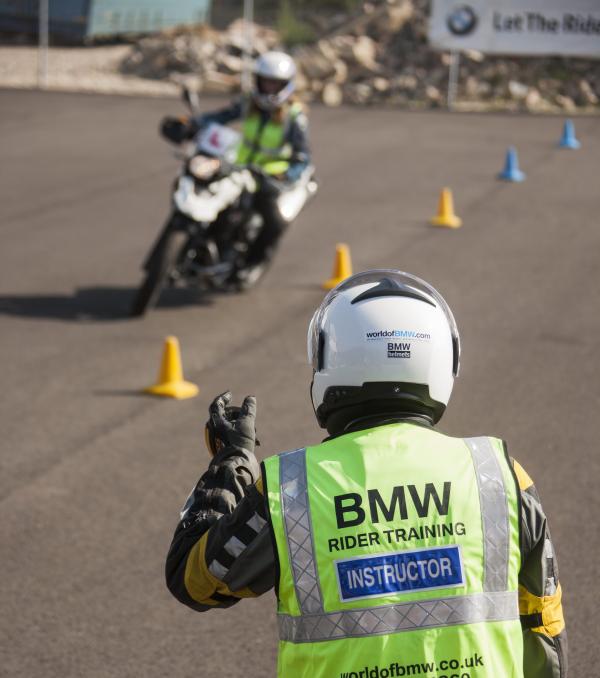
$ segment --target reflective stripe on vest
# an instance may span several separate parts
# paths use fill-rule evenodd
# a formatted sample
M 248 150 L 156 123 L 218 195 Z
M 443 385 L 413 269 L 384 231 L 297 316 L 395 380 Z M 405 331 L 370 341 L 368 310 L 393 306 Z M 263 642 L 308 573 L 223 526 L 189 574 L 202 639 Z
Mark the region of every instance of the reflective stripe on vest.
M 488 437 L 464 439 L 471 452 L 477 479 L 483 524 L 484 552 L 484 591 L 502 591 L 506 590 L 508 579 L 509 553 L 509 523 L 507 501 L 501 469 Z
M 282 454 L 279 458 L 280 484 L 283 518 L 294 585 L 301 613 L 300 617 L 279 613 L 280 639 L 293 642 L 312 642 L 341 638 L 390 633 L 407 630 L 488 621 L 515 620 L 519 619 L 517 591 L 506 591 L 509 566 L 509 523 L 507 499 L 501 468 L 489 439 L 482 437 L 464 440 L 471 453 L 479 490 L 484 548 L 484 593 L 434 599 L 390 605 L 382 605 L 325 614 L 318 576 L 307 484 L 306 449 L 300 449 Z
M 519 619 L 518 593 L 512 592 L 493 592 L 366 608 L 328 613 L 303 615 L 299 617 L 282 614 L 278 614 L 279 639 L 296 643 L 325 641 L 340 638 L 348 638 L 387 634 L 426 628 L 450 626 L 459 624 Z
M 299 449 L 280 455 L 280 487 L 288 548 L 296 593 L 302 614 L 306 614 L 322 612 L 323 608 L 322 597 L 317 574 L 309 503 L 307 490 L 305 449 Z

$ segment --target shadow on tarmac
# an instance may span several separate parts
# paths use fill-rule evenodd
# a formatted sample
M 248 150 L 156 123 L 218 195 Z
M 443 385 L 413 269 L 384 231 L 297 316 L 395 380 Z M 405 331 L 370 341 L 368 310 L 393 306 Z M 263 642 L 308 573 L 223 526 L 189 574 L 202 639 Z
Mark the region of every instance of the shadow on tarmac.
M 130 320 L 130 307 L 137 289 L 132 287 L 90 287 L 77 289 L 73 295 L 0 295 L 0 313 L 3 314 L 38 319 L 48 319 L 83 322 L 88 321 Z M 157 305 L 158 309 L 177 308 L 192 305 L 208 306 L 213 302 L 209 298 L 192 289 L 166 289 L 161 295 Z

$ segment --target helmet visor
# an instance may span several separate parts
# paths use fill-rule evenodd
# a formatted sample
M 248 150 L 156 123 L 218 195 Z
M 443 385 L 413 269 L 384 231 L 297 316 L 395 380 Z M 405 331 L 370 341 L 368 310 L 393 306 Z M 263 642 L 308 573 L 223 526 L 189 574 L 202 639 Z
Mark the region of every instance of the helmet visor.
M 284 80 L 257 75 L 256 78 L 256 86 L 258 93 L 266 95 L 276 95 L 288 84 L 288 80 Z
M 320 349 L 323 342 L 323 324 L 329 307 L 338 295 L 354 288 L 369 285 L 373 287 L 385 280 L 391 281 L 400 293 L 404 292 L 405 296 L 423 298 L 442 310 L 446 317 L 451 334 L 454 354 L 453 375 L 457 377 L 459 369 L 460 347 L 460 340 L 455 320 L 451 310 L 442 296 L 433 287 L 423 280 L 411 274 L 393 269 L 375 269 L 356 274 L 345 280 L 327 294 L 320 306 L 316 311 L 309 325 L 308 342 L 308 355 L 314 371 L 320 371 Z

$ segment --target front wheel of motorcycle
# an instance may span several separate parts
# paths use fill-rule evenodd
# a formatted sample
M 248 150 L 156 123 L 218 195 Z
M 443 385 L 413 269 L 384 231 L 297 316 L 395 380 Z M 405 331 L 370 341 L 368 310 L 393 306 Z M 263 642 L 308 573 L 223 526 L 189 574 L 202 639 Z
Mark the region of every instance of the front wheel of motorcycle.
M 167 279 L 177 262 L 179 255 L 188 237 L 186 233 L 179 231 L 172 231 L 164 240 L 161 247 L 151 261 L 144 280 L 138 290 L 131 306 L 130 317 L 140 317 L 156 304 Z

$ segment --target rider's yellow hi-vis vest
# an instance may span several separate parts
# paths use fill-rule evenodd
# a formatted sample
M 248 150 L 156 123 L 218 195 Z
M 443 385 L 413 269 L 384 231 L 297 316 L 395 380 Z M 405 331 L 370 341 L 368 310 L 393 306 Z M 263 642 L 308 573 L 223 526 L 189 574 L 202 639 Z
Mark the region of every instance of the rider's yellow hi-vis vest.
M 282 123 L 278 123 L 270 119 L 263 124 L 259 112 L 254 112 L 245 118 L 242 127 L 242 140 L 239 148 L 236 162 L 240 164 L 252 163 L 261 166 L 267 174 L 276 175 L 285 173 L 289 167 L 289 162 L 292 156 L 292 147 L 284 141 L 288 126 L 300 113 L 302 109 L 300 105 L 295 103 L 290 108 Z
M 518 573 L 520 568 L 518 488 L 502 442 L 492 438 L 455 439 L 415 424 L 399 423 L 347 434 L 316 446 L 272 456 L 264 462 L 269 507 L 279 562 L 278 600 L 279 646 L 278 675 L 287 678 L 381 678 L 421 675 L 431 678 L 523 678 L 523 650 L 518 605 Z

